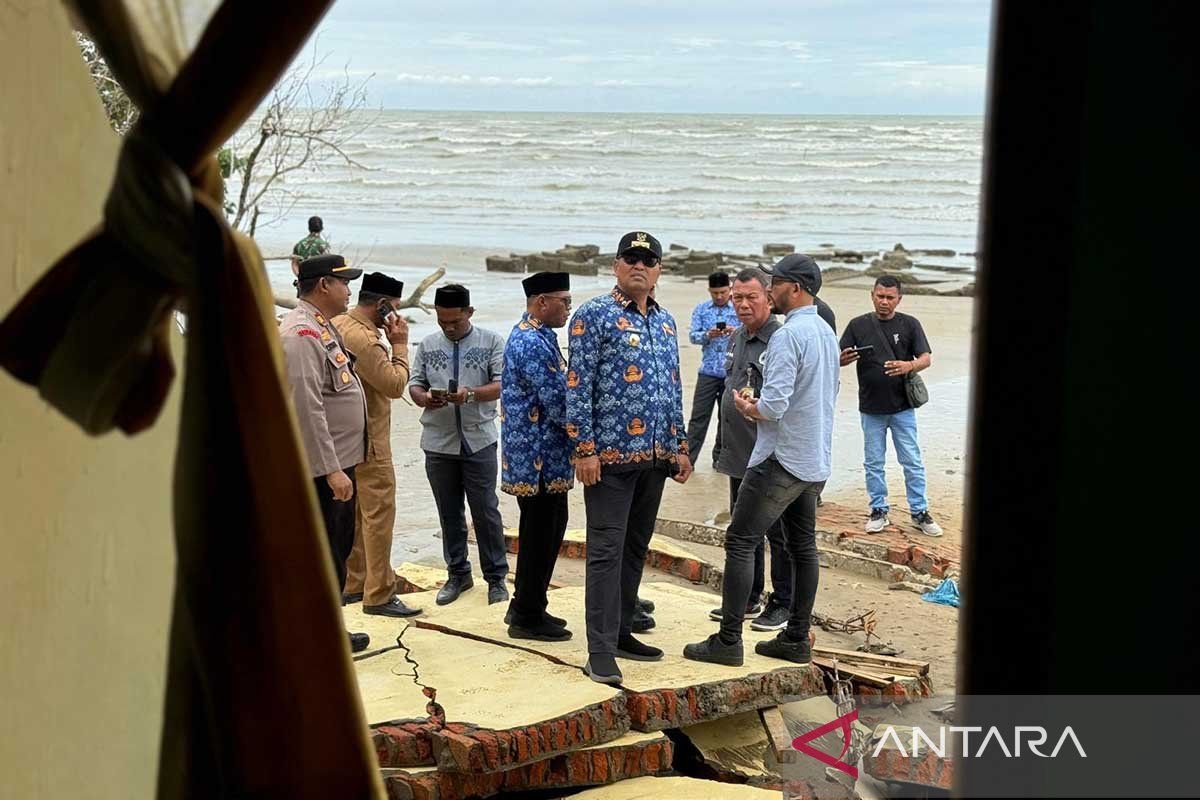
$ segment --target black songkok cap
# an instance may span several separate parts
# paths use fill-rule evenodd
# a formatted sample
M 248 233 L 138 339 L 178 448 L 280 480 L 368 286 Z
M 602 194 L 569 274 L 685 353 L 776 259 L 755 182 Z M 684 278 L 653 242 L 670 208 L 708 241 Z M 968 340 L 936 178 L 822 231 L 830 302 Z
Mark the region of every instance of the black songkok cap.
M 364 278 L 360 288 L 360 292 L 365 292 L 386 297 L 399 298 L 403 297 L 403 282 L 395 279 L 381 272 L 368 273 Z
M 435 293 L 434 306 L 445 308 L 465 308 L 470 306 L 470 291 L 463 286 L 455 284 L 450 284 L 438 288 Z
M 569 274 L 564 272 L 539 272 L 523 280 L 522 285 L 527 298 L 546 293 L 570 290 Z
M 708 287 L 715 288 L 727 287 L 731 285 L 730 277 L 728 273 L 722 271 L 718 271 L 709 275 L 708 280 Z

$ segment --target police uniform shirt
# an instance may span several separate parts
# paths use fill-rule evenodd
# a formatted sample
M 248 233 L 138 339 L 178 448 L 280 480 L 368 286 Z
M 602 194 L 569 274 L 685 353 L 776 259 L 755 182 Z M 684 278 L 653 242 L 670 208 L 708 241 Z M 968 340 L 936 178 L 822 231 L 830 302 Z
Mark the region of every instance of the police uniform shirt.
M 315 478 L 353 467 L 364 461 L 366 449 L 366 412 L 365 395 L 340 335 L 328 319 L 311 303 L 301 299 L 296 308 L 286 314 L 280 322 L 281 343 L 285 358 L 287 376 L 311 475 Z

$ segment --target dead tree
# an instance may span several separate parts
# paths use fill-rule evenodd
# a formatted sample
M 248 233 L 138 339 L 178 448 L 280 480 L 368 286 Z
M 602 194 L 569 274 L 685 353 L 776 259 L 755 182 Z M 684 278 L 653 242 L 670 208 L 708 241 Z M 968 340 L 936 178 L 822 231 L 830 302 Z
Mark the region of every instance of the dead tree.
M 226 209 L 231 226 L 254 236 L 261 218 L 266 225 L 287 214 L 299 199 L 286 185 L 286 176 L 297 171 L 318 169 L 332 162 L 363 169 L 369 169 L 346 152 L 346 146 L 374 122 L 377 116 L 366 110 L 366 86 L 373 74 L 355 82 L 347 69 L 337 83 L 322 83 L 318 71 L 325 59 L 317 57 L 315 46 L 309 59 L 291 70 L 275 88 L 262 112 L 228 144 L 221 160 L 222 173 L 226 179 L 237 178 L 237 197 L 230 198 Z

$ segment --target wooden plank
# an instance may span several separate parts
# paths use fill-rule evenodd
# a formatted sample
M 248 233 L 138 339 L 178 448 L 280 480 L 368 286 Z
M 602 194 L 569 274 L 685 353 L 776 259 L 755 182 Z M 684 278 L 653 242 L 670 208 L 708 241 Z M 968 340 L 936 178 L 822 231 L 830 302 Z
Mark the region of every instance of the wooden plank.
M 866 664 L 876 664 L 882 666 L 886 670 L 893 670 L 898 673 L 908 674 L 915 670 L 916 675 L 927 675 L 930 667 L 928 662 L 856 651 L 852 651 L 816 645 L 812 648 L 814 655 L 830 658 L 836 657 L 839 661 L 848 661 Z
M 771 706 L 759 710 L 759 715 L 776 759 L 780 763 L 795 763 L 798 759 L 798 752 L 792 746 L 793 739 L 788 730 L 781 711 L 778 706 Z
M 886 688 L 897 682 L 865 670 L 856 670 L 853 666 L 839 662 L 837 667 L 840 675 L 845 678 L 862 682 L 881 688 Z M 813 663 L 822 668 L 830 671 L 834 669 L 834 660 L 813 656 Z

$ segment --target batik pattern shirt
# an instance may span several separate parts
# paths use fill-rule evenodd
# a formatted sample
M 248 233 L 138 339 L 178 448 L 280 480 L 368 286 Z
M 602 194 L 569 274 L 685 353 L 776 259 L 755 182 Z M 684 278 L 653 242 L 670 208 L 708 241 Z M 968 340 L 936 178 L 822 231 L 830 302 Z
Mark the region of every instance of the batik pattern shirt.
M 698 374 L 722 379 L 726 377 L 725 366 L 725 358 L 731 336 L 722 336 L 711 340 L 707 335 L 709 331 L 715 328 L 718 322 L 724 322 L 730 330 L 738 328 L 740 323 L 731 300 L 723 306 L 717 306 L 711 299 L 696 306 L 692 314 L 689 339 L 691 343 L 702 346 L 702 359 Z
M 510 334 L 505 347 L 501 397 L 502 492 L 518 496 L 538 495 L 540 483 L 547 494 L 561 494 L 572 488 L 574 471 L 570 460 L 571 444 L 566 433 L 566 384 L 567 364 L 560 350 L 556 332 L 526 312 Z
M 672 315 L 650 298 L 646 315 L 617 287 L 609 294 L 589 300 L 578 309 L 570 325 L 569 368 L 567 378 L 567 433 L 574 445 L 574 458 L 597 455 L 603 465 L 651 466 L 656 461 L 674 461 L 677 453 L 688 453 L 683 411 L 676 324 Z

